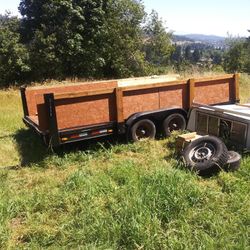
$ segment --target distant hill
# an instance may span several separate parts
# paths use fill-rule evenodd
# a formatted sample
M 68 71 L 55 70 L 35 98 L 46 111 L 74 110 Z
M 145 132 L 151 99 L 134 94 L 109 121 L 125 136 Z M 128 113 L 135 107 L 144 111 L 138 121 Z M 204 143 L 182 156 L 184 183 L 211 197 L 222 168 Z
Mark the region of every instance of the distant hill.
M 223 37 L 212 35 L 194 34 L 187 34 L 185 35 L 173 35 L 173 39 L 172 37 L 173 42 L 177 44 L 178 45 L 184 45 L 195 43 L 195 44 L 199 43 L 215 47 L 216 48 L 221 48 L 225 47 L 225 37 Z
M 180 35 L 173 35 L 173 41 L 176 42 L 181 42 L 185 41 L 194 42 L 194 40 L 190 38 L 186 37 L 188 36 Z
M 196 41 L 207 42 L 220 42 L 225 40 L 225 37 L 218 36 L 214 35 L 210 35 L 196 34 L 185 34 L 187 35 L 183 35 L 183 36 Z

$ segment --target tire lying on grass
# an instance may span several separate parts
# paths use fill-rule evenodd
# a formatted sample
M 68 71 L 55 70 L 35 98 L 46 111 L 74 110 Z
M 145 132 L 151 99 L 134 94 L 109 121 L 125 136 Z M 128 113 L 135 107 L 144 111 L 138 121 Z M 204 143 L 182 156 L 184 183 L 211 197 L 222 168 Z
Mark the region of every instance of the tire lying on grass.
M 199 172 L 201 174 L 206 174 L 210 173 L 215 172 L 223 168 L 223 167 L 227 162 L 229 157 L 228 155 L 228 151 L 224 143 L 218 138 L 214 136 L 205 136 L 197 139 L 193 141 L 188 145 L 187 145 L 182 154 L 183 154 L 184 161 L 188 168 L 195 171 Z
M 147 119 L 142 119 L 144 120 L 140 120 L 136 122 L 135 122 L 131 128 L 130 133 L 131 131 L 131 139 L 135 142 L 144 139 L 154 139 L 156 134 L 156 129 L 155 125 L 151 120 Z
M 224 167 L 225 170 L 228 171 L 235 171 L 239 169 L 241 162 L 241 155 L 238 153 L 234 151 L 229 151 L 228 154 L 229 157 L 227 162 Z

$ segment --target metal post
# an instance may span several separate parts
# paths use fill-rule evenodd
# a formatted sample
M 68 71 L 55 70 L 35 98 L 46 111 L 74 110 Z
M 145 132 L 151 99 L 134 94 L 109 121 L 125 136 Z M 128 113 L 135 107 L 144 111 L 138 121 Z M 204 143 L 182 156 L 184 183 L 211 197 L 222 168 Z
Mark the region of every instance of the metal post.
M 50 142 L 53 148 L 60 145 L 60 141 L 59 137 L 57 121 L 55 105 L 54 94 L 52 93 L 48 93 L 50 94 L 44 94 L 45 105 L 46 107 L 48 118 L 49 126 Z
M 22 86 L 21 88 L 20 86 L 20 90 L 22 102 L 24 116 L 29 116 L 28 108 L 27 103 L 25 92 L 26 91 L 26 87 Z

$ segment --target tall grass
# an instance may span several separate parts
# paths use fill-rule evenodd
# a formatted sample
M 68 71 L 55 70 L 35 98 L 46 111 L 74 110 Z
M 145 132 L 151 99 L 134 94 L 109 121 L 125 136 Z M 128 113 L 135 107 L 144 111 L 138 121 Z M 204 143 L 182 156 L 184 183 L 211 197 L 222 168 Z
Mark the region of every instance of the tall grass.
M 0 172 L 0 249 L 7 249 L 160 249 L 248 249 L 250 242 L 250 159 L 249 155 L 244 155 L 240 170 L 232 173 L 223 172 L 208 179 L 200 177 L 186 170 L 172 155 L 171 144 L 174 138 L 154 141 L 145 141 L 133 144 L 117 143 L 115 139 L 104 143 L 91 142 L 86 146 L 78 145 L 68 148 L 64 148 L 61 152 L 54 154 L 44 148 L 38 138 L 30 131 L 25 129 L 21 120 L 22 112 L 18 92 L 12 91 L 0 91 L 1 104 L 0 123 L 0 163 L 1 167 Z M 245 89 L 249 87 L 249 77 L 244 76 L 241 88 Z
M 246 74 L 241 74 L 240 79 L 240 86 L 241 102 L 244 103 L 250 103 L 250 76 Z

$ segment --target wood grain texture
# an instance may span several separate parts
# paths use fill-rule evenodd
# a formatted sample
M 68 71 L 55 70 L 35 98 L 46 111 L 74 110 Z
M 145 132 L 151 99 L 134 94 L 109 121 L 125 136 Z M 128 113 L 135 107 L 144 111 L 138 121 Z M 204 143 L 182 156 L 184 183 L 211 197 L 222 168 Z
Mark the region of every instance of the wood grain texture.
M 191 108 L 194 101 L 195 95 L 195 79 L 189 79 L 188 84 L 188 108 Z
M 238 102 L 240 101 L 239 84 L 239 82 L 240 74 L 238 73 L 234 75 L 234 87 L 235 97 L 235 101 Z
M 123 103 L 124 119 L 126 119 L 131 115 L 139 112 L 156 110 L 159 109 L 160 102 L 159 101 L 159 91 L 158 87 L 153 89 L 144 89 L 129 91 L 124 91 L 123 98 Z
M 114 92 L 114 88 L 107 88 L 109 89 L 92 90 L 87 91 L 71 92 L 59 94 L 55 94 L 55 100 L 67 99 L 76 98 L 87 96 L 92 96 L 106 94 L 110 94 Z
M 58 129 L 64 129 L 98 124 L 103 123 L 111 122 L 116 120 L 116 103 L 114 94 L 108 94 L 104 95 L 88 96 L 71 99 L 60 100 L 56 100 L 56 111 L 58 123 Z
M 211 82 L 224 79 L 225 80 L 229 79 L 233 79 L 234 78 L 234 74 L 226 74 L 222 75 L 209 77 L 201 77 L 197 78 L 197 81 L 201 83 L 203 82 L 207 83 L 205 82 Z
M 117 122 L 120 123 L 124 122 L 124 117 L 123 100 L 123 92 L 122 88 L 116 88 L 115 92 L 116 98 L 116 104 Z
M 87 82 L 79 84 L 69 85 L 64 85 L 50 86 L 34 87 L 26 88 L 26 96 L 28 107 L 29 115 L 36 115 L 38 112 L 37 108 L 37 104 L 39 104 L 43 102 L 44 101 L 43 96 L 44 94 L 49 93 L 59 94 L 70 93 L 85 91 L 92 91 L 96 90 L 105 89 L 116 88 L 117 86 L 117 81 L 104 81 L 100 82 Z
M 200 81 L 196 79 L 195 88 L 194 102 L 198 103 L 207 104 L 213 104 L 226 103 L 232 101 L 233 95 L 233 82 L 232 78 L 227 78 L 229 79 L 222 79 L 215 81 L 211 82 L 211 81 L 204 82 L 200 82 Z
M 139 112 L 158 110 L 164 108 L 178 107 L 188 109 L 193 101 L 205 104 L 215 104 L 235 101 L 235 96 L 238 94 L 235 86 L 235 78 L 229 75 L 212 78 L 206 78 L 185 80 L 170 82 L 163 82 L 151 84 L 141 84 L 137 86 L 117 87 L 117 82 L 113 81 L 101 82 L 93 84 L 89 83 L 79 85 L 63 86 L 57 86 L 48 88 L 42 88 L 28 89 L 29 106 L 34 115 L 38 114 L 39 129 L 43 131 L 48 129 L 46 110 L 44 106 L 44 99 L 43 94 L 54 90 L 56 101 L 56 111 L 58 119 L 58 125 L 59 129 L 66 129 L 75 127 L 101 124 L 115 121 L 122 122 L 132 115 Z
M 123 87 L 123 90 L 126 91 L 141 90 L 146 89 L 150 89 L 169 86 L 183 85 L 187 83 L 187 81 L 186 80 L 182 80 L 180 81 L 163 82 L 158 83 L 148 84 L 143 84 L 135 86 L 131 86 Z
M 186 109 L 188 108 L 187 92 L 188 93 L 187 89 L 187 85 L 177 85 L 175 86 L 170 86 L 162 88 L 159 89 L 160 107 L 161 108 L 165 108 L 178 107 Z

